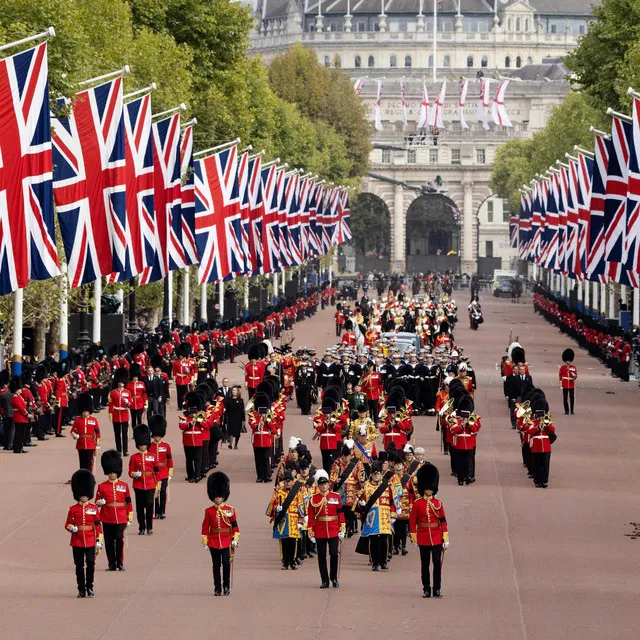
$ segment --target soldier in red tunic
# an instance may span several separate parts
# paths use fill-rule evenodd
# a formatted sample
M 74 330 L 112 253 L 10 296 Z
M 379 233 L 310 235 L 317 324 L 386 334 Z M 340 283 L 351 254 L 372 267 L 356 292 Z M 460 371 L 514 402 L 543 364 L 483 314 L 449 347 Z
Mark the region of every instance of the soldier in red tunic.
M 134 430 L 142 421 L 142 415 L 147 406 L 148 401 L 145 383 L 141 380 L 142 372 L 140 365 L 134 362 L 130 367 L 129 372 L 130 380 L 126 387 L 130 394 L 130 399 L 131 425 Z
M 231 581 L 231 570 L 234 552 L 238 545 L 240 533 L 235 508 L 225 503 L 230 493 L 230 484 L 228 476 L 222 472 L 215 472 L 208 477 L 207 486 L 208 497 L 215 504 L 205 510 L 201 533 L 203 547 L 209 549 L 213 564 L 214 596 L 230 595 Z
M 579 375 L 577 369 L 573 364 L 575 354 L 573 350 L 569 348 L 563 351 L 562 356 L 563 364 L 559 370 L 559 380 L 563 394 L 564 411 L 567 416 L 569 413 L 574 414 L 575 388 L 575 381 Z
M 321 469 L 316 472 L 315 479 L 318 488 L 318 492 L 310 496 L 308 504 L 308 530 L 311 543 L 317 545 L 318 564 L 321 577 L 321 589 L 328 588 L 330 581 L 334 588 L 340 587 L 338 580 L 340 543 L 344 539 L 346 526 L 340 494 L 330 491 L 330 483 L 328 474 L 325 470 Z M 326 558 L 327 546 L 329 550 L 330 568 L 328 572 Z
M 133 487 L 136 499 L 136 512 L 139 528 L 139 535 L 145 535 L 145 530 L 148 535 L 153 534 L 153 515 L 154 499 L 160 483 L 157 479 L 159 469 L 155 455 L 148 450 L 151 443 L 151 435 L 148 426 L 143 424 L 135 428 L 133 433 L 136 446 L 138 452 L 130 457 L 128 474 L 133 480 Z
M 80 468 L 86 469 L 92 472 L 93 468 L 94 457 L 99 446 L 101 437 L 98 420 L 91 414 L 93 407 L 92 397 L 87 391 L 78 395 L 76 400 L 78 411 L 82 414 L 75 419 L 70 431 L 73 437 L 76 441 L 76 448 L 78 452 Z
M 429 463 L 422 464 L 416 473 L 417 487 L 417 496 L 412 506 L 409 527 L 412 544 L 417 543 L 420 549 L 421 571 L 424 598 L 431 598 L 430 561 L 433 561 L 433 596 L 437 598 L 441 597 L 441 577 L 442 555 L 449 545 L 448 528 L 443 503 L 435 498 L 438 490 L 439 480 L 438 468 Z
M 108 561 L 108 571 L 124 571 L 124 533 L 128 525 L 132 522 L 133 510 L 129 487 L 127 483 L 119 479 L 122 474 L 123 468 L 122 458 L 119 452 L 113 449 L 104 452 L 101 457 L 101 466 L 108 479 L 99 485 L 96 494 L 96 503 L 100 508 L 100 520 L 103 526 L 105 547 Z
M 160 483 L 160 488 L 158 494 L 155 499 L 155 519 L 165 519 L 168 488 L 169 483 L 172 479 L 174 466 L 171 447 L 169 443 L 162 441 L 166 434 L 167 421 L 165 417 L 157 414 L 149 417 L 149 424 L 152 440 L 149 451 L 155 455 L 159 470 L 157 474 L 157 478 Z
M 264 378 L 265 372 L 265 363 L 259 359 L 260 357 L 260 350 L 258 345 L 252 345 L 249 349 L 248 354 L 249 362 L 245 368 L 245 382 L 248 392 L 248 397 L 251 399 L 255 393 L 257 388 Z
M 95 557 L 103 545 L 103 536 L 98 507 L 90 502 L 95 490 L 95 480 L 91 472 L 84 468 L 75 472 L 71 479 L 71 485 L 73 496 L 77 503 L 69 508 L 65 524 L 65 528 L 71 535 L 70 545 L 72 548 L 76 574 L 78 593 L 77 598 L 94 597 L 94 589 Z
M 113 425 L 116 447 L 117 451 L 128 457 L 128 439 L 129 417 L 129 410 L 131 406 L 131 394 L 129 390 L 125 388 L 129 375 L 127 368 L 122 367 L 117 369 L 114 375 L 114 389 L 110 392 L 108 408 L 109 418 Z
M 343 312 L 340 307 L 334 314 L 336 330 L 336 335 L 338 338 L 341 334 L 345 321 L 345 317 Z

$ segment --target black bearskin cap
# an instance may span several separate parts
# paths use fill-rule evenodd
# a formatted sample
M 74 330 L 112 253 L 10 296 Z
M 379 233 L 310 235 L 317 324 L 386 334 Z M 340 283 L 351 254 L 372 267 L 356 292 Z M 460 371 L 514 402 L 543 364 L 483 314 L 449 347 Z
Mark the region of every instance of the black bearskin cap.
M 137 448 L 145 445 L 148 447 L 151 443 L 151 435 L 148 425 L 142 424 L 134 428 L 133 433 L 134 438 L 135 442 Z
M 266 393 L 257 391 L 253 397 L 254 405 L 255 409 L 269 409 L 271 406 L 271 402 L 270 398 Z
M 260 350 L 256 344 L 250 346 L 247 353 L 249 360 L 259 360 L 261 356 L 260 354 Z
M 134 377 L 141 378 L 142 374 L 141 366 L 137 363 L 136 364 L 135 362 L 130 365 L 129 374 L 130 379 L 133 380 Z
M 91 394 L 85 392 L 78 395 L 76 401 L 79 414 L 86 411 L 92 414 L 93 410 L 93 399 Z
M 154 369 L 157 368 L 162 368 L 164 365 L 164 361 L 162 356 L 158 353 L 158 354 L 153 355 L 150 360 L 151 365 Z
M 186 394 L 184 399 L 185 411 L 188 413 L 193 413 L 204 410 L 205 405 L 205 400 L 202 394 L 193 391 Z
M 9 389 L 11 393 L 16 393 L 16 391 L 22 388 L 22 380 L 20 376 L 16 376 L 14 375 L 10 380 L 9 385 Z
M 260 392 L 268 396 L 271 402 L 275 399 L 274 394 L 273 385 L 265 380 L 263 380 L 256 388 L 256 393 Z
M 573 362 L 575 357 L 575 353 L 574 352 L 571 348 L 568 348 L 563 351 L 562 356 L 562 361 L 566 361 Z
M 176 346 L 175 351 L 177 357 L 188 357 L 190 353 L 190 346 L 188 343 L 184 342 Z
M 229 498 L 230 492 L 230 481 L 228 476 L 224 472 L 218 471 L 213 473 L 208 477 L 207 484 L 207 490 L 208 496 L 211 501 L 218 497 L 222 497 L 225 501 Z
M 157 414 L 151 416 L 148 420 L 148 424 L 150 431 L 152 437 L 157 436 L 163 437 L 166 435 L 167 423 L 166 419 L 164 416 Z
M 337 402 L 331 397 L 327 397 L 325 396 L 322 401 L 322 409 L 323 411 L 327 410 L 327 412 L 331 412 L 335 411 L 337 406 Z
M 121 455 L 118 451 L 111 449 L 102 453 L 101 458 L 101 464 L 104 474 L 108 476 L 111 473 L 115 473 L 119 478 L 123 471 L 123 463 Z
M 116 388 L 119 383 L 126 385 L 129 379 L 129 370 L 125 367 L 121 367 L 115 370 L 114 377 L 114 388 Z
M 88 497 L 91 501 L 94 495 L 96 482 L 92 473 L 85 469 L 80 469 L 74 473 L 71 478 L 71 487 L 74 499 L 77 500 L 84 496 Z
M 474 401 L 472 397 L 467 393 L 467 394 L 460 396 L 456 403 L 455 408 L 458 415 L 465 412 L 472 413 L 474 410 Z
M 524 349 L 521 347 L 515 347 L 512 349 L 511 358 L 512 362 L 517 364 L 526 362 Z
M 417 482 L 419 495 L 422 497 L 427 490 L 431 490 L 435 496 L 439 487 L 439 472 L 436 466 L 427 462 L 421 465 L 420 465 L 416 473 Z

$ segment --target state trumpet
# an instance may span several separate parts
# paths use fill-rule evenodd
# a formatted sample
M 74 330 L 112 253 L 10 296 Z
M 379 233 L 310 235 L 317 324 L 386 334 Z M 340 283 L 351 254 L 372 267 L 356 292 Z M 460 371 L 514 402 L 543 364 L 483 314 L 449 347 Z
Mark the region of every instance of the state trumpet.
M 473 426 L 478 422 L 479 418 L 478 414 L 472 413 L 467 420 L 467 424 L 471 426 Z

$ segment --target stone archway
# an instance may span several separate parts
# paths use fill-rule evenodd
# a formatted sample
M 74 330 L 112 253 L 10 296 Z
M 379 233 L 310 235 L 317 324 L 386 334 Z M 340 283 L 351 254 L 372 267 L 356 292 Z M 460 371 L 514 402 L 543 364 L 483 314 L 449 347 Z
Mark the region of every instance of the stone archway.
M 389 264 L 391 247 L 391 217 L 389 208 L 383 199 L 374 193 L 364 192 L 357 195 L 350 203 L 352 239 L 351 244 L 355 251 L 356 261 L 356 267 L 357 271 L 386 270 Z
M 408 209 L 406 217 L 406 269 L 408 273 L 432 271 L 458 271 L 461 244 L 461 215 L 454 201 L 441 194 L 423 194 L 413 201 Z

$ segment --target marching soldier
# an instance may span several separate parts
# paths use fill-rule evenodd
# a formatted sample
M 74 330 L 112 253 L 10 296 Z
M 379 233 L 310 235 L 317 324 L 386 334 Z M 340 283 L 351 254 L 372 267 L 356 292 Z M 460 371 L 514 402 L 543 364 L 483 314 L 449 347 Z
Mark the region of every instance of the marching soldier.
M 259 384 L 261 383 L 264 377 L 266 368 L 264 362 L 260 360 L 260 350 L 258 345 L 253 345 L 249 348 L 248 355 L 249 361 L 245 368 L 245 382 L 249 399 L 253 397 Z
M 300 409 L 302 415 L 309 415 L 311 410 L 312 402 L 312 390 L 316 383 L 313 369 L 309 366 L 308 357 L 303 356 L 302 360 L 295 373 L 294 380 L 297 404 Z
M 257 392 L 254 398 L 254 407 L 249 414 L 248 419 L 248 424 L 252 431 L 252 442 L 254 453 L 256 472 L 256 483 L 267 483 L 271 482 L 271 476 L 269 462 L 269 456 L 273 447 L 273 439 L 277 432 L 276 426 L 273 422 L 273 416 L 270 410 L 270 401 L 268 396 L 262 392 Z
M 575 381 L 578 377 L 578 373 L 577 369 L 573 363 L 575 356 L 573 349 L 568 348 L 563 351 L 562 356 L 563 364 L 559 370 L 559 380 L 563 394 L 563 402 L 565 415 L 574 414 L 575 388 Z
M 188 390 L 191 379 L 191 368 L 189 360 L 187 358 L 189 348 L 187 343 L 181 343 L 176 347 L 175 351 L 177 358 L 173 363 L 172 368 L 173 377 L 176 385 L 177 397 L 177 406 L 178 410 L 182 410 L 184 398 Z
M 345 316 L 340 306 L 334 314 L 336 333 L 336 337 L 340 337 L 345 321 Z
M 207 494 L 213 505 L 205 510 L 201 533 L 202 545 L 210 551 L 213 566 L 214 596 L 230 595 L 231 581 L 231 572 L 234 554 L 239 542 L 240 531 L 238 525 L 235 508 L 226 504 L 230 494 L 230 484 L 228 476 L 222 472 L 215 472 L 207 479 Z
M 166 434 L 167 421 L 163 416 L 156 414 L 149 418 L 149 427 L 152 439 L 149 450 L 156 457 L 158 469 L 157 476 L 160 486 L 158 494 L 155 498 L 155 507 L 154 511 L 155 519 L 165 519 L 169 483 L 172 479 L 174 468 L 171 445 L 163 440 Z
M 145 383 L 141 379 L 142 374 L 141 365 L 134 363 L 130 366 L 129 373 L 130 380 L 126 387 L 130 394 L 130 402 L 131 424 L 133 429 L 142 422 L 142 417 L 143 411 L 148 407 L 148 402 Z
M 107 480 L 99 485 L 96 494 L 96 503 L 100 508 L 100 519 L 103 528 L 105 548 L 108 562 L 108 571 L 124 571 L 124 534 L 127 526 L 132 522 L 133 516 L 132 503 L 128 484 L 120 479 L 123 469 L 122 457 L 118 451 L 108 450 L 101 455 L 101 465 Z
M 308 503 L 308 527 L 311 543 L 317 545 L 318 564 L 321 577 L 321 589 L 329 588 L 330 581 L 334 588 L 338 588 L 340 544 L 345 535 L 345 518 L 338 493 L 330 491 L 330 480 L 325 470 L 318 470 L 315 479 L 319 491 L 310 497 Z M 327 546 L 329 550 L 330 568 L 328 572 L 326 558 Z
M 199 482 L 202 476 L 201 466 L 202 462 L 203 431 L 210 426 L 204 414 L 205 404 L 203 396 L 195 392 L 188 392 L 184 399 L 185 410 L 179 421 L 178 426 L 182 433 L 187 475 L 186 482 L 195 483 Z
M 95 557 L 103 545 L 103 539 L 102 528 L 97 505 L 90 502 L 95 490 L 95 480 L 91 472 L 85 469 L 80 469 L 74 473 L 71 479 L 71 487 L 73 496 L 77 503 L 69 508 L 65 524 L 65 528 L 71 535 L 70 545 L 73 552 L 78 592 L 77 598 L 94 597 L 94 589 Z
M 145 535 L 145 530 L 148 535 L 153 534 L 153 514 L 154 498 L 158 488 L 157 474 L 159 469 L 155 455 L 148 450 L 151 443 L 151 434 L 147 425 L 140 425 L 133 430 L 134 439 L 138 452 L 130 457 L 128 474 L 133 480 L 133 487 L 136 500 L 136 512 L 139 528 L 139 535 Z
M 266 513 L 273 525 L 273 538 L 280 541 L 282 569 L 297 570 L 296 558 L 297 544 L 300 539 L 301 520 L 305 517 L 305 504 L 303 494 L 300 490 L 303 484 L 299 481 L 294 481 L 291 471 L 285 471 L 283 481 L 280 485 L 275 488 Z
M 322 460 L 322 464 L 325 471 L 330 472 L 333 461 L 337 455 L 338 441 L 341 435 L 341 424 L 337 415 L 337 405 L 334 399 L 326 396 L 323 400 L 321 409 L 317 412 L 313 420 L 314 427 L 316 431 L 315 439 L 319 437 Z
M 549 406 L 545 398 L 539 397 L 532 402 L 533 418 L 528 428 L 534 484 L 537 488 L 548 488 L 550 457 L 553 443 L 557 438 L 554 425 L 548 412 Z
M 433 597 L 441 598 L 441 577 L 442 555 L 449 547 L 449 538 L 446 517 L 442 501 L 435 498 L 438 490 L 439 476 L 437 468 L 429 463 L 422 464 L 416 474 L 418 495 L 412 506 L 409 527 L 412 543 L 417 544 L 420 550 L 421 568 L 421 574 L 424 598 L 430 598 L 432 594 L 431 587 L 430 562 L 433 562 Z
M 109 419 L 113 424 L 116 446 L 117 451 L 125 457 L 128 457 L 128 430 L 129 410 L 131 406 L 131 393 L 125 386 L 129 376 L 127 368 L 118 368 L 114 375 L 114 384 L 115 388 L 110 392 L 108 409 Z
M 353 509 L 357 496 L 364 486 L 365 478 L 364 464 L 354 455 L 349 443 L 353 446 L 353 442 L 348 440 L 342 446 L 339 458 L 333 462 L 329 478 L 333 492 L 340 496 L 343 511 L 346 515 L 346 524 L 347 536 L 352 537 L 357 531 L 355 513 Z
M 200 342 L 197 348 L 196 362 L 197 374 L 196 384 L 202 384 L 210 377 L 213 369 L 213 363 L 211 357 L 207 351 L 203 342 Z
M 468 485 L 475 482 L 475 465 L 476 435 L 481 427 L 480 417 L 474 414 L 474 402 L 470 395 L 465 394 L 456 402 L 456 414 L 449 422 L 449 430 L 453 437 L 454 468 L 457 476 L 459 486 Z
M 94 457 L 100 444 L 100 430 L 98 420 L 91 413 L 93 409 L 92 397 L 87 391 L 78 395 L 76 402 L 78 411 L 82 414 L 74 420 L 70 433 L 75 440 L 79 458 L 79 465 L 81 469 L 86 469 L 91 472 L 93 468 Z

